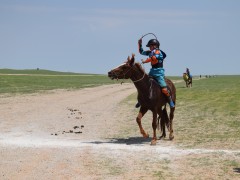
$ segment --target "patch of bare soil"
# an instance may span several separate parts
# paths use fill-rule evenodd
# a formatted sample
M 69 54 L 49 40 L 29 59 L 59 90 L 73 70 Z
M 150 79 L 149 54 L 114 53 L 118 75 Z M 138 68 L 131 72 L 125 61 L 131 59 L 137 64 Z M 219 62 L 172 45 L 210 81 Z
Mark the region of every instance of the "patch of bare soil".
M 0 112 L 1 116 L 0 127 L 0 179 L 105 179 L 216 179 L 237 179 L 240 177 L 239 168 L 233 166 L 240 161 L 240 151 L 199 149 L 184 149 L 179 147 L 174 140 L 170 141 L 166 139 L 158 142 L 156 146 L 150 146 L 151 139 L 145 139 L 141 137 L 135 119 L 138 110 L 134 108 L 133 104 L 123 100 L 128 96 L 136 92 L 136 90 L 133 84 L 115 84 L 92 88 L 88 88 L 75 91 L 59 91 L 49 94 L 28 95 L 11 97 L 0 98 Z M 150 135 L 152 135 L 151 122 L 151 113 L 148 113 L 144 119 L 144 126 Z

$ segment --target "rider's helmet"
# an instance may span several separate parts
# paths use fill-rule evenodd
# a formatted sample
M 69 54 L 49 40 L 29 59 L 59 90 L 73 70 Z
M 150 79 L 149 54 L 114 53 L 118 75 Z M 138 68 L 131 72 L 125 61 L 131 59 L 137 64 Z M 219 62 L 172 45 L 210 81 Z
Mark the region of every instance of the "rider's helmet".
M 150 40 L 149 40 L 146 46 L 146 47 L 150 47 L 150 45 L 156 45 L 159 49 L 160 44 L 158 40 L 156 39 L 152 39 Z

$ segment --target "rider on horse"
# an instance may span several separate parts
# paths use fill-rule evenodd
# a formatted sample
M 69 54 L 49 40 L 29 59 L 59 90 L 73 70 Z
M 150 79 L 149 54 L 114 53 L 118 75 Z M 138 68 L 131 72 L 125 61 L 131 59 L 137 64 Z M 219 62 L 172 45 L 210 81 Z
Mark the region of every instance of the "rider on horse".
M 190 73 L 189 68 L 186 68 L 186 72 L 189 78 L 192 78 L 192 75 Z
M 165 94 L 168 99 L 168 100 L 170 107 L 174 107 L 175 106 L 167 87 L 164 77 L 165 76 L 164 73 L 165 71 L 163 67 L 163 62 L 166 57 L 166 54 L 159 48 L 160 44 L 158 40 L 156 39 L 151 39 L 146 46 L 147 48 L 148 46 L 150 50 L 144 51 L 142 47 L 142 37 L 138 42 L 139 49 L 139 53 L 150 57 L 145 60 L 142 60 L 142 63 L 147 63 L 151 62 L 152 67 L 150 70 L 149 75 L 153 77 L 153 78 L 157 80 L 162 89 L 163 94 Z M 136 107 L 138 107 L 141 105 L 138 103 L 137 102 Z

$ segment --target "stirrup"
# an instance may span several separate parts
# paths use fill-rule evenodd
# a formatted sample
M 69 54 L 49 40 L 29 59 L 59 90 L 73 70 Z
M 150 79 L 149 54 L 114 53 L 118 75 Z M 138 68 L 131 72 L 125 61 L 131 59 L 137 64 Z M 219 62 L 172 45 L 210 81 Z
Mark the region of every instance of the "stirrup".
M 137 105 L 136 103 L 135 108 L 139 108 L 141 106 L 139 102 L 137 102 Z
M 171 99 L 169 102 L 170 107 L 173 108 L 175 107 L 174 103 Z

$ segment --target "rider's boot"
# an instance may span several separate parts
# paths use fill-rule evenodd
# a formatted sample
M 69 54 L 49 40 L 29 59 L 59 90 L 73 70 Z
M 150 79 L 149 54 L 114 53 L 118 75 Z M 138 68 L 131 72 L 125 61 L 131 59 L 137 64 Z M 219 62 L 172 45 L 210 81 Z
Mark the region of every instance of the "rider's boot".
M 174 108 L 175 106 L 173 101 L 168 90 L 166 89 L 168 88 L 162 88 L 162 92 L 167 96 L 168 100 L 168 102 L 171 108 Z
M 171 108 L 174 108 L 175 106 L 173 101 L 170 95 L 169 97 L 166 98 L 168 98 L 168 102 Z

